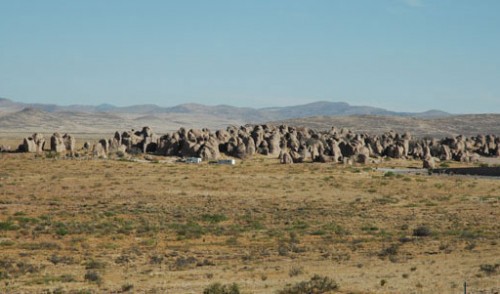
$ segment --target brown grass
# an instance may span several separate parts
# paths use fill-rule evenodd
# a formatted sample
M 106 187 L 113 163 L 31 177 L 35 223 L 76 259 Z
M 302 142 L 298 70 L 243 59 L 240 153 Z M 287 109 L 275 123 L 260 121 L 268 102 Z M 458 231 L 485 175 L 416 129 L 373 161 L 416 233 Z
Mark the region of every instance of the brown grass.
M 238 283 L 243 293 L 274 293 L 289 284 L 308 280 L 316 274 L 334 279 L 343 293 L 459 293 L 465 279 L 471 291 L 500 288 L 498 273 L 485 274 L 480 265 L 500 263 L 499 234 L 500 181 L 493 179 L 425 175 L 385 176 L 367 166 L 346 167 L 341 165 L 315 164 L 280 165 L 276 159 L 259 156 L 232 166 L 147 163 L 107 160 L 49 159 L 28 154 L 0 154 L 0 293 L 41 293 L 45 290 L 61 289 L 65 291 L 86 289 L 100 293 L 117 292 L 128 289 L 140 293 L 201 293 L 210 283 Z M 379 166 L 420 166 L 420 162 L 386 161 Z M 424 236 L 414 233 L 419 226 L 429 229 Z

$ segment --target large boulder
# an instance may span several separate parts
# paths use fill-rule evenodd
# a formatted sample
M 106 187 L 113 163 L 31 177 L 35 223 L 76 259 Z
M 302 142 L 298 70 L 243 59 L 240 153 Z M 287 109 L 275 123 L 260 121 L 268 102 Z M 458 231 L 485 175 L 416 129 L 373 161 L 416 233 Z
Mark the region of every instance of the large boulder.
M 434 157 L 430 156 L 426 156 L 423 160 L 423 168 L 430 169 L 434 169 L 436 165 L 436 163 Z
M 39 133 L 35 133 L 31 136 L 23 139 L 23 143 L 18 147 L 19 151 L 25 152 L 36 153 L 34 152 L 39 153 L 43 152 L 45 144 L 45 139 L 43 135 Z
M 280 163 L 285 164 L 293 164 L 293 160 L 291 156 L 288 152 L 282 152 L 280 155 Z
M 219 145 L 219 144 L 215 136 L 210 136 L 209 138 L 201 148 L 200 147 L 199 156 L 204 160 L 216 160 L 220 158 Z
M 107 158 L 107 150 L 104 145 L 103 147 L 102 141 L 104 140 L 101 140 L 101 141 L 95 144 L 94 144 L 92 152 L 93 156 L 99 158 Z M 105 139 L 104 142 L 107 142 Z
M 11 149 L 12 148 L 8 145 L 0 145 L 0 152 L 9 152 Z
M 50 143 L 50 150 L 54 152 L 62 153 L 62 152 L 66 151 L 66 150 L 62 136 L 58 133 L 56 132 L 51 136 Z
M 66 133 L 62 138 L 64 143 L 65 149 L 68 152 L 73 153 L 76 149 L 76 141 L 75 137 L 71 135 Z
M 278 156 L 281 150 L 280 144 L 281 140 L 281 137 L 279 133 L 278 132 L 274 132 L 269 138 L 267 142 L 268 142 L 269 150 L 269 154 Z
M 61 135 L 60 134 L 56 132 L 51 136 L 50 143 L 50 147 L 51 151 L 60 153 L 64 152 L 68 152 L 72 154 L 75 151 L 76 147 L 76 142 L 75 138 L 71 135 L 67 134 Z

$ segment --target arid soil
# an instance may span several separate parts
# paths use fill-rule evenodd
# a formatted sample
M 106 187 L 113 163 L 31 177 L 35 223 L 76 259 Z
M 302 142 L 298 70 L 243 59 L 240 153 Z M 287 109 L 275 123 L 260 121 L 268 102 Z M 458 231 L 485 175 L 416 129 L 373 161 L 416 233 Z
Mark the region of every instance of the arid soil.
M 500 289 L 500 180 L 476 177 L 460 177 L 420 174 L 399 175 L 374 171 L 374 167 L 420 167 L 422 162 L 389 160 L 377 165 L 346 166 L 338 164 L 307 163 L 294 165 L 281 165 L 276 158 L 258 156 L 231 166 L 153 162 L 133 162 L 122 160 L 83 160 L 59 158 L 46 154 L 0 153 L 0 293 L 200 293 L 215 282 L 236 283 L 242 293 L 277 293 L 288 285 L 308 280 L 315 274 L 335 280 L 339 286 L 338 293 L 463 293 L 462 286 L 466 280 L 470 293 L 497 293 Z M 449 166 L 475 166 L 448 162 Z

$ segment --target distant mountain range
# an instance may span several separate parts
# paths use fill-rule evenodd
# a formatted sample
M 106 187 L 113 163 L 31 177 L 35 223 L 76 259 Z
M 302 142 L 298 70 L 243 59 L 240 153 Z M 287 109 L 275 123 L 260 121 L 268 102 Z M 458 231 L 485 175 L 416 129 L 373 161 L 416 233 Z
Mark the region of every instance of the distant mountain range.
M 294 106 L 260 108 L 238 107 L 226 105 L 210 106 L 190 103 L 169 107 L 164 107 L 148 104 L 120 107 L 108 104 L 94 105 L 75 105 L 63 106 L 52 104 L 33 104 L 17 102 L 0 97 L 0 132 L 15 133 L 46 132 L 95 133 L 111 133 L 117 130 L 137 129 L 147 125 L 159 133 L 163 133 L 179 129 L 179 127 L 220 129 L 232 125 L 240 125 L 271 122 L 302 126 L 311 126 L 319 128 L 327 128 L 332 126 L 353 128 L 353 130 L 382 132 L 391 129 L 406 129 L 420 135 L 441 135 L 462 133 L 469 135 L 481 130 L 484 126 L 487 132 L 500 133 L 500 115 L 468 115 L 457 116 L 438 110 L 431 110 L 419 113 L 390 111 L 385 109 L 366 106 L 353 106 L 343 102 L 332 102 L 322 101 Z
M 116 114 L 140 114 L 144 115 L 161 114 L 196 114 L 211 115 L 248 122 L 258 122 L 314 116 L 334 116 L 367 115 L 402 116 L 425 117 L 441 117 L 448 116 L 451 114 L 437 110 L 432 110 L 420 113 L 402 112 L 395 112 L 380 108 L 365 106 L 353 106 L 343 102 L 334 102 L 320 101 L 307 104 L 292 106 L 261 108 L 237 107 L 226 105 L 207 106 L 207 105 L 190 103 L 177 105 L 172 107 L 163 107 L 152 104 L 146 104 L 120 107 L 109 104 L 103 104 L 95 106 L 89 105 L 75 105 L 63 106 L 52 104 L 41 104 L 37 103 L 33 104 L 17 102 L 4 98 L 0 98 L 0 112 L 12 112 L 19 111 L 25 108 L 31 108 L 51 113 L 64 112 L 78 112 L 93 113 L 104 112 Z

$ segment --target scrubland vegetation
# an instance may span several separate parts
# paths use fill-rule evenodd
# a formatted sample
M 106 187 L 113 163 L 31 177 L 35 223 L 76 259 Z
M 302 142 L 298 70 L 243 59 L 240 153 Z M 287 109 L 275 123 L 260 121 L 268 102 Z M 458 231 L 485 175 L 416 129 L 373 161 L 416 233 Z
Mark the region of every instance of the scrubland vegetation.
M 371 169 L 376 165 L 347 166 L 336 164 L 307 163 L 298 165 L 280 165 L 277 159 L 259 156 L 232 166 L 132 162 L 124 160 L 81 160 L 23 154 L 0 153 L 0 292 L 5 293 L 222 293 L 459 293 L 465 280 L 470 291 L 498 291 L 500 276 L 500 183 L 499 179 L 383 173 Z M 378 165 L 386 167 L 420 167 L 420 162 L 389 160 Z

